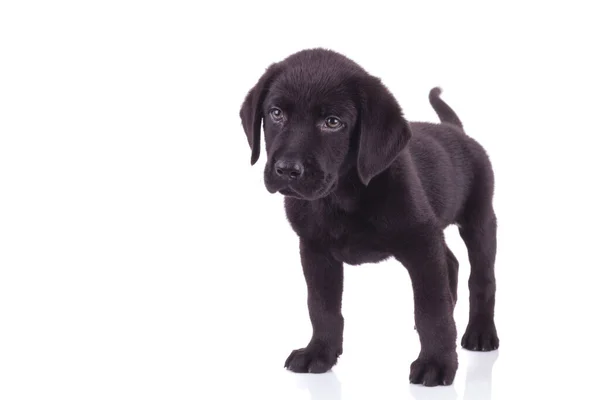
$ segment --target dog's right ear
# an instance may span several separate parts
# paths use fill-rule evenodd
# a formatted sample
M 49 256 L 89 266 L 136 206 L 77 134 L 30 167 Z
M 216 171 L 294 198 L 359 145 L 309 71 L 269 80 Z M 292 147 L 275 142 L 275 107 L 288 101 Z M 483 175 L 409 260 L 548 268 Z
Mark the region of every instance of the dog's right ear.
M 239 114 L 250 147 L 252 151 L 251 158 L 251 165 L 254 165 L 258 159 L 260 154 L 261 136 L 261 128 L 263 116 L 263 103 L 269 87 L 271 83 L 281 70 L 280 64 L 272 64 L 265 72 L 253 88 L 248 92 L 242 105 Z

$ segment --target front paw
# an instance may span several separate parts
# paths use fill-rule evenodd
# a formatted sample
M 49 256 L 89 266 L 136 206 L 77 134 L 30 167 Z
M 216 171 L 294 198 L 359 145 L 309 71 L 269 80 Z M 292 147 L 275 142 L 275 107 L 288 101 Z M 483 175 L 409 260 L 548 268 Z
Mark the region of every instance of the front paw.
M 492 319 L 476 319 L 471 321 L 470 321 L 462 338 L 461 342 L 461 346 L 466 349 L 474 351 L 491 351 L 499 348 L 499 339 L 497 334 L 495 325 Z
M 409 377 L 410 383 L 417 384 L 422 384 L 425 386 L 452 385 L 458 366 L 457 355 L 455 353 L 442 357 L 420 357 L 411 364 L 410 375 Z
M 339 356 L 342 352 L 341 346 L 330 346 L 323 344 L 315 344 L 311 343 L 305 348 L 295 350 L 291 352 L 285 363 L 285 368 L 291 371 L 299 373 L 324 373 L 330 370 L 336 363 Z

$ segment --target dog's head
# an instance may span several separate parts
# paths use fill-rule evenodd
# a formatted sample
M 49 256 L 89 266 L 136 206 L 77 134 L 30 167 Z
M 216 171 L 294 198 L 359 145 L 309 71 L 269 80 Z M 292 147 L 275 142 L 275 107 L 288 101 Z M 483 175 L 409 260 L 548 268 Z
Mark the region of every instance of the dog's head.
M 311 200 L 327 196 L 332 192 L 339 180 L 355 170 L 365 186 L 371 179 L 389 167 L 412 136 L 399 104 L 379 79 L 370 75 L 354 62 L 336 52 L 320 49 L 312 49 L 299 52 L 278 63 L 271 65 L 247 95 L 240 110 L 240 118 L 252 151 L 251 164 L 259 159 L 261 140 L 261 125 L 265 133 L 267 160 L 265 171 L 265 185 L 270 192 Z

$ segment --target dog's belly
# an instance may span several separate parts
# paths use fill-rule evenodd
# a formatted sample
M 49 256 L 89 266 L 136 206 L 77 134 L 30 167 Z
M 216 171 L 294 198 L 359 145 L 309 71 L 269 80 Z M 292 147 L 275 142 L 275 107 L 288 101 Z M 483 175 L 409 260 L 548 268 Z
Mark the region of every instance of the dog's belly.
M 376 263 L 384 260 L 390 256 L 390 254 L 385 252 L 367 248 L 360 246 L 342 246 L 340 247 L 335 247 L 331 250 L 333 255 L 337 260 L 350 265 L 357 265 L 365 263 Z

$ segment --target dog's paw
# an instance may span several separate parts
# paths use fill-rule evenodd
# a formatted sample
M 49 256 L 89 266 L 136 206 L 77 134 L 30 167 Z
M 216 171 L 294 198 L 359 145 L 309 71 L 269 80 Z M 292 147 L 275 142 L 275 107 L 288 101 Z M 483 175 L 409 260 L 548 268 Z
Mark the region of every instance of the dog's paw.
M 341 348 L 333 348 L 322 345 L 313 345 L 309 344 L 306 348 L 298 349 L 291 352 L 285 363 L 285 368 L 291 371 L 299 373 L 324 373 L 329 371 L 337 362 L 338 357 L 342 352 Z
M 456 353 L 445 357 L 422 358 L 420 357 L 411 364 L 409 380 L 411 384 L 421 384 L 425 386 L 444 386 L 451 385 L 454 380 L 458 366 L 457 356 Z
M 470 321 L 462 338 L 461 345 L 464 349 L 475 351 L 490 351 L 498 349 L 499 345 L 499 339 L 497 334 L 495 325 L 492 319 L 485 320 L 476 320 Z

